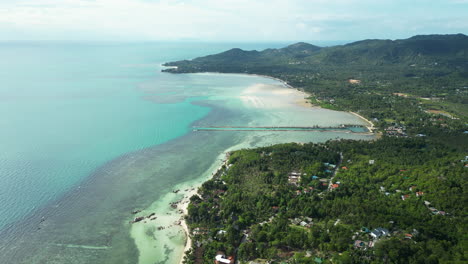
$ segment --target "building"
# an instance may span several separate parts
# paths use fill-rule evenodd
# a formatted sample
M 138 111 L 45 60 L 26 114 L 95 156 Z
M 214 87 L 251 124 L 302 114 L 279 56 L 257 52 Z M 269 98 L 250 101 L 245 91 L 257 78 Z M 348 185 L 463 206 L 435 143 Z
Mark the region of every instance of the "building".
M 302 221 L 298 224 L 303 227 L 308 227 L 309 229 L 311 225 L 309 225 L 311 224 L 304 221 Z
M 300 181 L 301 173 L 296 172 L 292 171 L 294 172 L 289 173 L 288 177 L 288 181 L 289 183 L 294 185 L 298 185 L 299 181 Z
M 367 246 L 368 244 L 369 243 L 364 241 L 358 240 L 357 239 L 354 243 L 354 246 L 357 248 L 362 248 Z
M 218 253 L 215 258 L 215 264 L 233 264 L 234 262 L 234 258 L 232 256 L 228 257 L 225 256 L 222 252 L 218 252 Z
M 350 79 L 349 78 L 348 83 L 353 84 L 360 84 L 361 82 L 361 80 L 355 79 Z
M 375 239 L 379 238 L 383 236 L 387 236 L 389 233 L 390 232 L 386 229 L 380 227 L 375 229 L 369 234 Z

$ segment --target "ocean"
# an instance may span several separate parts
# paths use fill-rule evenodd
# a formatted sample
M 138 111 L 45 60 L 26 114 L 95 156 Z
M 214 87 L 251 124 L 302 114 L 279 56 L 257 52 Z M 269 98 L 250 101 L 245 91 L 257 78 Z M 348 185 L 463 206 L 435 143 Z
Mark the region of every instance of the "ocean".
M 172 224 L 181 216 L 170 207 L 169 203 L 180 200 L 185 192 L 173 193 L 174 189 L 188 189 L 208 178 L 224 156 L 226 150 L 288 142 L 321 142 L 335 138 L 372 139 L 371 135 L 338 131 L 196 131 L 196 127 L 247 126 L 334 126 L 342 124 L 365 125 L 364 121 L 348 113 L 303 107 L 293 102 L 304 98 L 302 94 L 286 88 L 278 81 L 264 77 L 230 74 L 170 74 L 161 72 L 162 63 L 220 52 L 233 47 L 258 50 L 285 46 L 280 43 L 229 43 L 217 44 L 197 43 L 23 42 L 2 42 L 0 46 L 0 115 L 0 263 L 176 263 L 183 251 L 184 235 L 181 228 Z M 141 214 L 156 213 L 157 219 L 131 225 L 134 210 L 142 210 Z

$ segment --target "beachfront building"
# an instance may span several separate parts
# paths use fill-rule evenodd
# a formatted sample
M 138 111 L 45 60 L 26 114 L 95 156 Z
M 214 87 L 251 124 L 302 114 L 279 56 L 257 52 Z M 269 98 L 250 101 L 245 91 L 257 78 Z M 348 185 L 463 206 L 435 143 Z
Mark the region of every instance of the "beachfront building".
M 369 234 L 375 239 L 379 238 L 383 236 L 387 236 L 389 233 L 390 232 L 386 229 L 380 227 L 375 229 Z
M 364 249 L 368 246 L 369 242 L 364 241 L 360 240 L 355 240 L 354 242 L 354 246 L 355 248 Z
M 227 257 L 222 253 L 218 252 L 218 253 L 215 258 L 215 264 L 233 264 L 234 262 L 234 258 L 232 256 L 228 257 Z
M 302 174 L 294 171 L 290 173 L 289 173 L 288 177 L 288 181 L 289 183 L 297 186 L 300 180 L 301 175 Z

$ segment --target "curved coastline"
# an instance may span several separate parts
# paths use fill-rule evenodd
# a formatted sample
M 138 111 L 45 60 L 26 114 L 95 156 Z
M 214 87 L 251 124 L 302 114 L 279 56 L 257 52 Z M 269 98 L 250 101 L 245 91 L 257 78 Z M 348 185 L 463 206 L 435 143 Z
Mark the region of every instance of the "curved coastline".
M 177 204 L 177 210 L 183 213 L 180 219 L 180 226 L 183 230 L 185 235 L 185 240 L 183 254 L 181 255 L 178 263 L 183 264 L 184 259 L 187 251 L 191 249 L 192 245 L 189 228 L 185 218 L 188 213 L 188 208 L 190 201 L 190 197 L 197 194 L 200 186 L 207 180 L 217 173 L 227 161 L 227 158 L 219 165 L 219 159 L 212 165 L 217 169 L 209 170 L 211 176 L 200 182 L 196 185 L 187 186 L 190 191 L 185 194 L 183 199 Z M 201 72 L 199 73 L 190 73 L 193 74 L 219 74 L 224 75 L 226 74 L 250 76 L 265 78 L 277 81 L 282 84 L 285 88 L 292 89 L 304 95 L 304 101 L 299 101 L 293 102 L 298 106 L 303 107 L 324 109 L 322 107 L 312 104 L 306 98 L 311 96 L 311 94 L 290 85 L 285 81 L 275 77 L 265 75 L 242 73 L 232 73 L 210 72 Z M 374 130 L 375 128 L 373 123 L 357 113 L 350 111 L 336 111 L 338 112 L 344 112 L 349 113 L 359 118 L 369 124 L 365 126 L 369 132 L 365 133 L 358 133 L 356 134 L 371 135 L 375 135 Z M 230 151 L 238 149 L 243 144 L 239 144 L 237 147 L 233 146 L 226 150 L 224 152 L 221 156 L 226 156 Z M 330 111 L 335 111 L 335 110 L 326 109 Z
M 130 213 L 134 210 L 144 208 L 177 184 L 184 183 L 193 178 L 198 185 L 204 182 L 198 182 L 206 169 L 215 170 L 216 166 L 210 164 L 217 164 L 215 157 L 229 145 L 233 148 L 245 148 L 256 147 L 260 144 L 277 144 L 279 137 L 272 136 L 267 142 L 260 142 L 259 136 L 253 136 L 241 144 L 226 144 L 215 147 L 203 149 L 213 154 L 203 156 L 203 169 L 191 170 L 189 176 L 185 170 L 166 172 L 167 168 L 160 164 L 168 160 L 160 158 L 177 148 L 177 161 L 188 160 L 187 165 L 192 159 L 190 155 L 199 155 L 200 151 L 191 153 L 186 144 L 180 144 L 181 138 L 190 138 L 185 143 L 194 138 L 204 140 L 213 138 L 212 134 L 203 136 L 192 137 L 190 132 L 176 139 L 156 147 L 152 145 L 144 149 L 139 149 L 134 152 L 122 154 L 119 158 L 113 159 L 99 167 L 83 182 L 73 190 L 67 193 L 59 203 L 54 199 L 47 208 L 47 212 L 43 211 L 34 214 L 34 219 L 28 219 L 30 232 L 22 232 L 22 239 L 19 239 L 7 247 L 14 247 L 24 253 L 21 259 L 39 261 L 46 259 L 58 262 L 78 263 L 85 261 L 99 263 L 111 263 L 122 258 L 133 258 L 139 254 L 128 234 L 129 220 L 134 217 Z M 316 140 L 321 141 L 338 137 L 355 137 L 352 135 L 333 133 L 316 133 L 312 137 Z M 270 79 L 280 82 L 287 88 L 292 88 L 280 80 L 272 77 L 249 74 L 238 74 Z M 291 142 L 301 134 L 284 136 Z M 15 252 L 10 252 L 5 248 L 6 255 L 12 256 Z M 209 170 L 205 175 L 209 178 L 211 174 Z M 0 244 L 0 253 L 4 249 Z M 104 253 L 95 253 L 96 249 Z M 28 263 L 20 260 L 16 260 L 20 263 Z M 36 248 L 39 243 L 42 248 Z M 275 82 L 274 86 L 281 86 Z M 225 112 L 218 114 L 225 116 Z M 174 87 L 165 87 L 169 90 Z M 170 163 L 176 159 L 171 158 Z M 42 220 L 43 215 L 47 216 Z
M 362 119 L 368 123 L 369 125 L 370 126 L 366 126 L 369 131 L 369 132 L 374 133 L 375 128 L 376 129 L 373 122 L 372 122 L 361 115 L 355 112 L 352 111 L 348 112 Z
M 286 81 L 276 77 L 265 75 L 249 73 L 234 73 L 212 72 L 206 72 L 188 73 L 184 73 L 170 72 L 173 74 L 209 74 L 232 75 L 239 75 L 260 77 L 269 79 L 277 81 L 287 88 L 296 90 L 304 95 L 304 101 L 296 102 L 298 106 L 318 108 L 323 109 L 323 108 L 317 105 L 312 104 L 307 98 L 311 96 L 311 94 L 306 92 L 287 83 Z M 352 114 L 358 117 L 364 121 L 369 125 L 365 127 L 369 130 L 370 134 L 371 133 L 375 135 L 374 130 L 375 130 L 375 126 L 373 122 L 367 119 L 361 115 L 355 112 L 351 111 L 338 111 L 339 112 L 344 112 Z M 165 68 L 177 68 L 177 66 L 168 66 L 160 65 L 160 67 Z M 326 109 L 332 111 L 336 111 L 338 110 L 334 110 Z
M 341 131 L 325 131 L 328 133 L 315 133 L 303 132 L 287 133 L 276 131 L 244 133 L 226 132 L 214 134 L 200 131 L 202 132 L 189 133 L 188 138 L 199 141 L 214 137 L 218 139 L 235 136 L 236 139 L 230 139 L 229 144 L 217 142 L 212 143 L 219 146 L 210 147 L 212 154 L 209 159 L 204 157 L 205 169 L 173 185 L 156 200 L 150 201 L 149 206 L 141 208 L 142 212 L 134 216 L 138 217 L 145 216 L 155 213 L 156 221 L 146 220 L 130 225 L 129 233 L 138 251 L 138 263 L 145 264 L 163 260 L 161 256 L 171 263 L 182 262 L 186 250 L 191 248 L 189 229 L 183 217 L 187 213 L 189 198 L 198 191 L 197 189 L 217 171 L 221 165 L 222 156 L 228 151 L 244 148 L 249 148 L 289 142 L 319 142 L 336 138 L 359 138 L 366 139 L 371 135 L 364 133 L 349 133 Z M 295 89 L 279 79 L 249 74 L 233 74 L 232 75 L 262 78 L 248 82 L 242 81 L 241 91 L 239 86 L 229 86 L 235 90 L 221 91 L 221 97 L 216 89 L 213 100 L 192 101 L 191 104 L 205 105 L 213 109 L 207 117 L 193 125 L 229 125 L 233 122 L 238 124 L 241 118 L 240 124 L 249 126 L 279 124 L 285 122 L 291 125 L 290 118 L 293 124 L 302 125 L 302 122 L 316 124 L 328 124 L 330 120 L 337 118 L 334 125 L 345 123 L 350 117 L 344 116 L 337 111 L 315 107 L 310 104 L 298 104 L 297 99 L 303 99 L 307 95 L 299 90 Z M 192 150 L 186 149 L 184 155 L 185 159 L 191 159 Z M 228 75 L 223 73 L 212 73 L 208 72 L 200 74 Z M 307 113 L 314 113 L 314 108 L 321 113 L 314 116 Z M 254 101 L 244 100 L 248 97 L 257 99 L 260 103 Z M 329 118 L 321 118 L 325 113 L 330 113 Z M 188 162 L 184 162 L 181 166 L 186 166 Z M 297 113 L 301 118 L 294 118 Z M 264 77 L 266 82 L 261 84 Z M 359 120 L 353 116 L 352 120 Z M 235 101 L 235 104 L 226 103 Z M 169 173 L 162 170 L 161 173 Z M 244 86 L 247 82 L 249 86 Z M 256 121 L 251 123 L 251 119 Z M 217 80 L 225 79 L 222 77 Z
M 0 259 L 9 264 L 13 258 L 17 264 L 43 260 L 72 263 L 117 263 L 123 259 L 127 259 L 136 264 L 140 253 L 128 230 L 141 224 L 129 224 L 135 216 L 131 212 L 149 207 L 154 201 L 162 199 L 168 191 L 172 202 L 182 199 L 177 209 L 170 208 L 168 203 L 163 204 L 164 215 L 168 211 L 179 221 L 181 214 L 175 212 L 187 206 L 193 187 L 186 187 L 189 191 L 176 194 L 171 192 L 178 186 L 199 186 L 211 176 L 212 172 L 217 170 L 220 158 L 215 158 L 230 150 L 297 141 L 313 138 L 317 142 L 339 137 L 352 138 L 367 138 L 366 136 L 332 132 L 328 133 L 293 133 L 269 132 L 265 134 L 227 132 L 217 135 L 201 132 L 194 133 L 190 131 L 182 136 L 156 146 L 151 146 L 134 152 L 126 153 L 99 166 L 88 178 L 58 200 L 51 201 L 47 207 L 21 222 L 21 239 L 16 239 L 14 235 L 0 242 Z M 214 122 L 219 125 L 227 119 L 244 124 L 250 119 L 259 117 L 259 122 L 268 122 L 268 118 L 278 118 L 274 115 L 257 116 L 257 112 L 274 112 L 274 111 L 241 107 L 240 114 L 236 112 L 242 101 L 237 90 L 234 94 L 232 89 L 230 95 L 213 104 L 211 100 L 190 101 L 191 105 L 212 106 L 216 109 L 200 120 L 196 121 L 197 125 Z M 170 222 L 173 227 L 170 233 L 176 233 L 175 241 L 179 247 L 170 254 L 171 264 L 183 258 L 184 249 L 192 246 L 181 235 L 189 229 L 181 223 L 176 226 Z M 149 225 L 153 224 L 152 229 L 164 224 L 156 220 L 147 219 Z M 287 89 L 274 81 L 272 88 Z M 262 78 L 254 81 L 242 81 L 241 84 L 262 82 Z M 228 107 L 224 103 L 234 98 L 236 102 Z M 227 84 L 225 88 L 237 88 L 245 86 Z M 154 261 L 140 261 L 140 263 L 154 263 Z M 207 87 L 205 82 L 196 87 Z M 156 233 L 158 240 L 162 237 L 161 233 Z M 152 247 L 145 247 L 150 251 L 156 251 Z M 147 211 L 145 217 L 155 211 Z M 197 142 L 196 146 L 190 145 L 192 141 Z M 282 104 L 280 109 L 285 109 L 286 105 Z M 218 78 L 216 88 L 221 83 Z M 221 90 L 213 90 L 218 95 Z M 345 120 L 349 117 L 340 116 Z M 208 147 L 205 142 L 211 142 Z M 11 232 L 7 230 L 3 234 Z

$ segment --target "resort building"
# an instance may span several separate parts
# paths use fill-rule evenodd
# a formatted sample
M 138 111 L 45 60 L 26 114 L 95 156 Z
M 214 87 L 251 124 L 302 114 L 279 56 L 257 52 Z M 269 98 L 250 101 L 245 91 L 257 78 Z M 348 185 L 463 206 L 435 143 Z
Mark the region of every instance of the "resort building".
M 234 262 L 234 258 L 232 256 L 228 257 L 226 257 L 223 253 L 219 252 L 218 253 L 215 258 L 215 264 L 233 264 Z
M 389 234 L 389 230 L 380 227 L 375 229 L 369 234 L 375 239 L 379 238 L 383 236 L 387 236 Z

